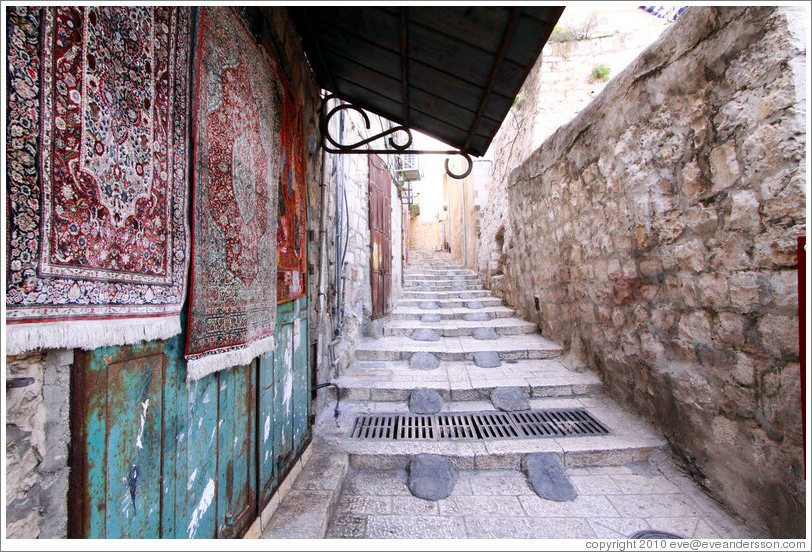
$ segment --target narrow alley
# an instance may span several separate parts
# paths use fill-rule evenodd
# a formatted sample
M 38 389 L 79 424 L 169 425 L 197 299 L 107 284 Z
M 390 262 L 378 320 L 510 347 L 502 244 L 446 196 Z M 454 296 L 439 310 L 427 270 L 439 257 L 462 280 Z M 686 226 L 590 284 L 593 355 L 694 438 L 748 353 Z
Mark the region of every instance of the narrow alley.
M 732 518 L 671 461 L 666 441 L 653 427 L 625 411 L 601 392 L 601 380 L 584 366 L 566 366 L 560 346 L 541 337 L 536 329 L 484 289 L 476 275 L 454 263 L 449 253 L 413 251 L 406 270 L 404 291 L 378 339 L 362 340 L 356 352 L 357 360 L 336 382 L 341 390 L 339 417 L 327 410 L 315 428 L 314 454 L 330 456 L 330 466 L 346 466 L 337 471 L 316 460 L 315 469 L 293 485 L 291 504 L 272 518 L 264 538 L 368 538 L 431 539 L 542 538 L 547 539 L 636 538 L 668 533 L 685 538 L 751 538 L 759 536 Z M 428 500 L 411 491 L 414 457 L 423 454 L 449 459 L 454 475 L 446 483 L 448 496 Z M 561 485 L 574 487 L 574 496 L 552 498 L 534 490 L 522 459 L 539 454 L 561 458 L 566 474 Z M 597 419 L 596 423 L 565 414 L 580 410 Z M 322 490 L 334 487 L 332 514 Z M 594 435 L 598 428 L 607 428 L 606 435 Z

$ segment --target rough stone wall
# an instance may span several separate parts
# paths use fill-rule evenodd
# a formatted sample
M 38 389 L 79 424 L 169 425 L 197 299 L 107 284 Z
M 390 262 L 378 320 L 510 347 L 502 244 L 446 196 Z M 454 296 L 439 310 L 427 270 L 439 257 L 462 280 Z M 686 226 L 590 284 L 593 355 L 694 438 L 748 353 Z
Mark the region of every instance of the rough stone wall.
M 805 29 L 807 13 L 801 8 L 747 7 L 692 7 L 567 126 L 561 128 L 511 174 L 502 206 L 510 216 L 502 250 L 506 300 L 527 318 L 538 321 L 543 334 L 564 344 L 602 375 L 607 393 L 658 423 L 697 480 L 742 518 L 761 525 L 776 537 L 804 537 L 805 502 L 800 406 L 796 238 L 805 234 Z M 493 217 L 483 223 L 483 241 L 495 241 L 501 223 Z M 491 190 L 490 199 L 499 203 L 503 192 Z
M 286 7 L 260 7 L 260 11 L 265 19 L 269 32 L 263 36 L 273 51 L 284 71 L 303 108 L 303 115 L 306 163 L 305 170 L 307 185 L 307 249 L 308 293 L 310 304 L 310 340 L 314 343 L 321 334 L 323 342 L 328 342 L 332 337 L 326 324 L 322 323 L 318 297 L 319 289 L 321 244 L 320 239 L 322 166 L 323 157 L 318 147 L 319 129 L 320 90 L 314 79 L 308 63 L 304 55 L 300 40 L 290 19 Z M 317 372 L 317 382 L 326 381 L 330 363 L 316 363 L 317 358 L 312 360 Z M 318 394 L 313 406 L 313 413 L 327 406 L 322 394 Z
M 598 63 L 606 63 L 612 70 L 610 77 L 617 75 L 664 31 L 665 26 L 657 24 L 650 26 L 643 26 L 633 31 L 590 39 L 564 42 L 548 42 L 528 76 L 516 100 L 487 153 L 493 160 L 488 187 L 489 195 L 481 213 L 481 222 L 486 231 L 479 236 L 476 269 L 487 285 L 505 298 L 511 291 L 504 284 L 505 245 L 511 239 L 506 187 L 510 171 L 516 167 L 560 126 L 570 121 L 600 93 L 608 83 L 602 82 L 590 83 L 588 79 L 593 66 Z
M 70 366 L 73 360 L 72 350 L 51 350 L 44 353 L 34 351 L 20 355 L 6 357 L 6 378 L 33 378 L 33 383 L 24 387 L 6 389 L 6 537 L 11 538 L 65 538 L 67 534 L 68 449 L 70 438 L 68 417 L 69 411 Z
M 521 163 L 531 152 L 533 129 L 536 107 L 536 91 L 540 86 L 543 61 L 543 54 L 531 70 L 512 107 L 494 138 L 487 154 L 493 157 L 492 170 L 488 192 L 488 200 L 481 214 L 481 229 L 477 246 L 476 269 L 485 285 L 496 294 L 507 299 L 510 294 L 510 289 L 506 284 L 504 270 L 506 248 L 511 239 L 510 214 L 507 202 L 507 182 L 510 171 Z

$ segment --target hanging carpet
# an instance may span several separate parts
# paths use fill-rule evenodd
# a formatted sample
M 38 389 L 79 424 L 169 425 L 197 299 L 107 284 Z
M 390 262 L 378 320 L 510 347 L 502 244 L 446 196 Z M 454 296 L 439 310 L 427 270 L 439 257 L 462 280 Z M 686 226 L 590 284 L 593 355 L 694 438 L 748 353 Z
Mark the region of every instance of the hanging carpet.
M 293 300 L 306 294 L 305 247 L 306 215 L 306 191 L 304 163 L 304 147 L 302 121 L 302 110 L 292 91 L 287 86 L 284 93 L 282 136 L 282 169 L 278 203 L 279 213 L 277 231 L 277 303 Z
M 278 69 L 264 50 L 257 45 L 232 8 L 206 7 L 202 11 L 199 27 L 196 139 L 194 156 L 192 276 L 186 354 L 189 378 L 195 379 L 217 370 L 247 363 L 274 348 L 276 267 L 275 230 L 277 226 L 277 195 L 281 165 L 281 134 L 284 90 Z
M 8 8 L 7 93 L 7 302 L 7 355 L 35 348 L 91 348 L 169 337 L 180 332 L 179 316 L 185 295 L 188 255 L 187 186 L 191 9 L 168 7 L 17 7 Z

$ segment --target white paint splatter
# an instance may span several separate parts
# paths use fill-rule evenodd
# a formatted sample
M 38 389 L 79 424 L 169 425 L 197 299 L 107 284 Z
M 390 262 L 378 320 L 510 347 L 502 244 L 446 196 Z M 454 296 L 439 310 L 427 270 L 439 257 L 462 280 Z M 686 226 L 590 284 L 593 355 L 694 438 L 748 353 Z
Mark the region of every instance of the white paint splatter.
M 204 395 L 202 402 L 204 404 L 206 404 L 210 402 L 210 399 L 209 394 L 207 391 Z
M 264 442 L 267 442 L 269 437 L 271 424 L 271 419 L 270 414 L 268 417 L 267 415 L 264 425 Z
M 293 380 L 293 374 L 289 371 L 286 375 L 283 402 L 287 410 L 290 400 L 292 396 Z
M 194 468 L 194 470 L 189 477 L 187 481 L 187 491 L 191 489 L 195 479 L 196 479 L 197 474 L 198 470 Z
M 294 333 L 294 337 L 293 344 L 300 344 L 301 334 L 301 322 L 297 315 L 294 319 L 293 326 Z
M 190 522 L 187 529 L 188 538 L 194 538 L 200 521 L 205 513 L 211 505 L 214 494 L 215 487 L 213 479 L 209 479 L 198 504 L 192 513 L 190 518 Z
M 266 463 L 269 457 L 269 451 L 267 451 L 265 453 L 264 460 Z
M 146 416 L 147 410 L 149 406 L 150 400 L 148 399 L 141 404 L 142 412 L 140 418 L 140 428 L 139 433 L 137 437 L 136 444 L 136 448 L 143 449 L 142 439 L 145 427 Z

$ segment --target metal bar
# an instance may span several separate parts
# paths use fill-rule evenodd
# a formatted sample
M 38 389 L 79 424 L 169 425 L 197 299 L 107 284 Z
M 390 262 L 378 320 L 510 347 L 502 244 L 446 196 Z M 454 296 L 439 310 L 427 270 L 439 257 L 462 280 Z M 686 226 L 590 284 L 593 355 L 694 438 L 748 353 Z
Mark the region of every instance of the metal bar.
M 504 35 L 487 84 L 474 121 L 462 150 L 466 152 L 469 148 L 478 128 L 481 118 L 495 82 L 503 63 L 506 52 L 517 26 L 521 8 L 514 7 Z
M 406 6 L 400 8 L 399 16 L 400 34 L 401 79 L 402 113 L 403 125 L 409 126 L 409 90 L 408 92 L 409 83 L 408 32 L 406 21 Z

